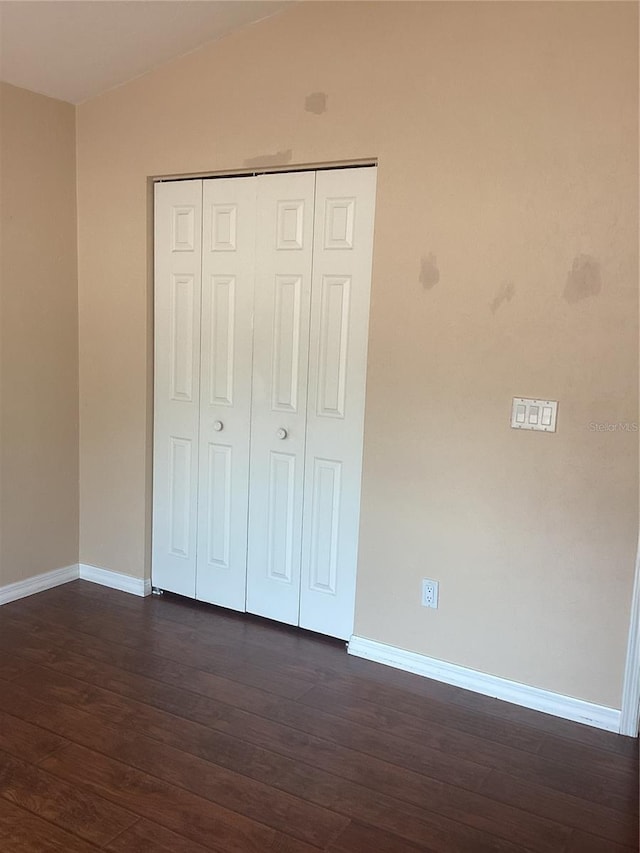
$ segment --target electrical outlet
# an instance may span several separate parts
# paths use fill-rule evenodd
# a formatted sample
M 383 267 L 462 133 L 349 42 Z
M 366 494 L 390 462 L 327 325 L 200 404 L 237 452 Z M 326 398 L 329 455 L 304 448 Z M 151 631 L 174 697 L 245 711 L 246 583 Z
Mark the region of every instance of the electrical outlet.
M 433 608 L 438 608 L 438 599 L 439 583 L 436 581 L 428 579 L 423 579 L 422 584 L 422 606 Z

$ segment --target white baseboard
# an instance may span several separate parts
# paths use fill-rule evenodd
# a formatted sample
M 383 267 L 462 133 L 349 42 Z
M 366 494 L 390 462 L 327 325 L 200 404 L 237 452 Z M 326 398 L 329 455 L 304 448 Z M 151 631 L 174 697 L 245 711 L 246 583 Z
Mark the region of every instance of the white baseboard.
M 25 580 L 0 587 L 0 605 L 8 603 L 31 595 L 78 579 L 82 579 L 121 591 L 140 596 L 147 596 L 151 594 L 151 579 L 142 579 L 105 569 L 83 564 L 74 564 L 69 566 L 44 573 Z
M 117 590 L 143 597 L 151 594 L 151 580 L 138 578 L 110 570 L 84 564 L 79 564 L 79 577 L 84 580 Z
M 16 582 L 0 587 L 0 605 L 8 603 L 72 581 L 78 578 L 79 574 L 78 565 L 74 564 L 69 566 L 49 571 L 21 581 Z
M 364 638 L 352 636 L 347 648 L 350 654 L 367 659 L 528 708 L 617 733 L 620 731 L 621 711 L 501 678 Z

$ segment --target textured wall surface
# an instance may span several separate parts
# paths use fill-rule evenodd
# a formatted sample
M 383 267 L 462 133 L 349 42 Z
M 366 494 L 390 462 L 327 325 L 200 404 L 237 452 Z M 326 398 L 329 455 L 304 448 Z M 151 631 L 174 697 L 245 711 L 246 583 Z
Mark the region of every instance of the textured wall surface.
M 75 108 L 69 104 L 0 83 L 0 379 L 0 586 L 78 562 L 78 347 L 76 209 Z
M 638 422 L 638 85 L 637 4 L 626 3 L 303 3 L 84 104 L 78 110 L 81 457 L 81 561 L 140 576 L 148 574 L 150 549 L 152 398 L 152 300 L 150 176 L 210 173 L 272 166 L 335 163 L 377 158 L 379 165 L 370 335 L 356 631 L 359 635 L 550 690 L 619 708 L 638 525 L 638 434 L 594 425 Z M 559 399 L 558 433 L 519 432 L 508 428 L 512 395 Z M 438 611 L 420 607 L 420 580 L 424 576 L 441 581 Z

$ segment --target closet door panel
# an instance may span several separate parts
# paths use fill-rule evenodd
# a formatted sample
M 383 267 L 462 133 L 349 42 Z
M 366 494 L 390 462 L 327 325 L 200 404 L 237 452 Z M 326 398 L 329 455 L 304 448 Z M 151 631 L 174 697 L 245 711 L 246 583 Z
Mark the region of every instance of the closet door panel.
M 317 172 L 311 313 L 301 590 L 300 601 L 300 626 L 346 640 L 352 635 L 357 565 L 369 308 L 375 196 L 375 167 Z
M 162 182 L 155 186 L 155 378 L 153 527 L 152 544 L 152 583 L 157 587 L 191 597 L 195 596 L 196 570 L 198 434 L 200 342 L 202 181 Z
M 307 396 L 309 325 L 313 231 L 315 172 L 302 172 L 258 177 L 256 269 L 251 440 L 247 608 L 250 612 L 291 624 L 298 624 Z
M 252 324 L 255 266 L 256 177 L 207 180 L 203 182 L 203 224 L 200 439 L 198 502 L 197 599 L 245 611 L 246 586 L 252 351 Z

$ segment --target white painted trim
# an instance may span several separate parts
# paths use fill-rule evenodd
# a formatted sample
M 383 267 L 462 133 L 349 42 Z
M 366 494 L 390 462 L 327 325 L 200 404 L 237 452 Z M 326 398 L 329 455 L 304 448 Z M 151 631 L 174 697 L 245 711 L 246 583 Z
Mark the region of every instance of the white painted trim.
M 34 576 L 25 580 L 16 582 L 0 587 L 0 605 L 8 603 L 72 581 L 77 579 L 79 575 L 78 565 L 74 564 L 69 566 L 57 569 Z
M 121 591 L 140 596 L 147 596 L 151 594 L 151 580 L 138 578 L 101 568 L 83 564 L 75 564 L 41 574 L 28 579 L 0 587 L 0 605 L 8 603 L 69 582 L 79 578 Z
M 143 597 L 151 594 L 151 580 L 139 578 L 102 568 L 84 564 L 79 564 L 79 577 L 84 580 L 114 589 Z
M 348 645 L 349 654 L 377 662 L 532 709 L 613 732 L 618 732 L 620 724 L 620 711 L 512 681 L 418 654 L 364 638 L 353 636 Z
M 622 696 L 622 705 L 620 725 L 620 733 L 632 737 L 638 737 L 640 718 L 640 541 L 639 543 L 632 599 L 626 663 Z

